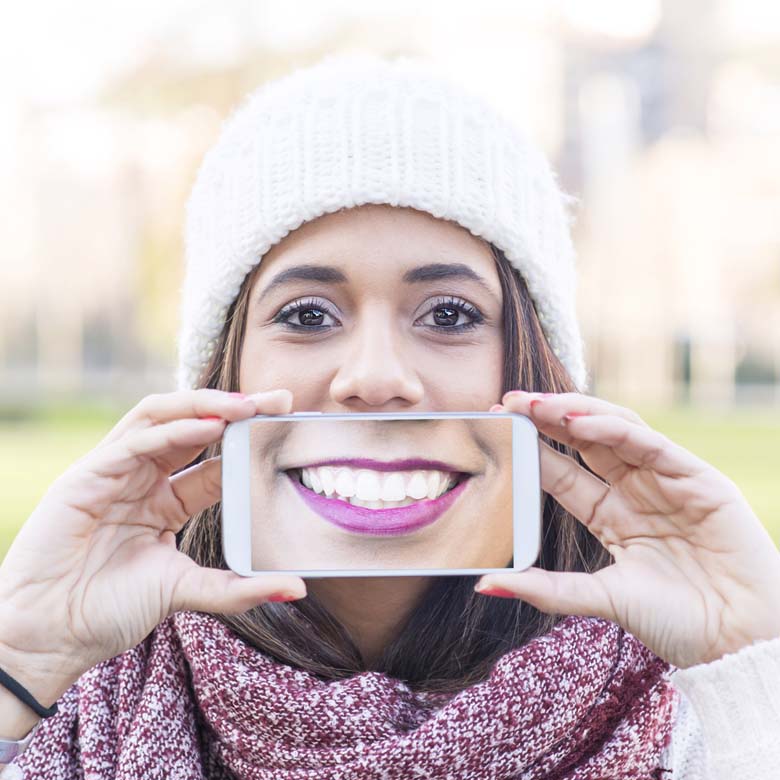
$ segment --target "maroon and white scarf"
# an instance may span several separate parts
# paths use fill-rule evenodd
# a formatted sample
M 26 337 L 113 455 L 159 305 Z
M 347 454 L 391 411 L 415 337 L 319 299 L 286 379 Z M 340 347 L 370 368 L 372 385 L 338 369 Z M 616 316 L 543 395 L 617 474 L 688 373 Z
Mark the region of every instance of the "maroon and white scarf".
M 614 623 L 596 618 L 567 617 L 549 633 L 501 656 L 487 679 L 456 694 L 414 693 L 405 683 L 379 672 L 366 672 L 332 682 L 275 661 L 248 645 L 215 618 L 202 613 L 180 612 L 165 620 L 138 646 L 89 670 L 61 697 L 57 715 L 44 721 L 27 750 L 16 762 L 28 780 L 202 780 L 208 778 L 251 780 L 376 780 L 431 778 L 458 780 L 647 780 L 665 777 L 659 757 L 670 738 L 678 697 L 668 677 L 672 668 Z M 418 706 L 423 700 L 438 705 L 431 711 Z

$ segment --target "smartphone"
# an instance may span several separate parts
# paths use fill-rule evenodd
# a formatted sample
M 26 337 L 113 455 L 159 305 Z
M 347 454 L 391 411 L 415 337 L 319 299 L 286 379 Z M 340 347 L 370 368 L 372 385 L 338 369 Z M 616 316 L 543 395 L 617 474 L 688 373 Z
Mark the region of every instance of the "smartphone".
M 244 576 L 281 573 L 310 577 L 456 575 L 523 570 L 535 563 L 541 544 L 542 502 L 538 430 L 526 415 L 493 412 L 345 413 L 297 412 L 287 415 L 260 415 L 227 425 L 222 440 L 222 538 L 225 561 L 232 570 Z

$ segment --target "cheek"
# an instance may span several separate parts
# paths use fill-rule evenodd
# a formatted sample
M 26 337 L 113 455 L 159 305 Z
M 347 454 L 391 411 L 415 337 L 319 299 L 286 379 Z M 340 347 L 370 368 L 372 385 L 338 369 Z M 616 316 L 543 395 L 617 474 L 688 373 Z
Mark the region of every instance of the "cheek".
M 501 345 L 486 342 L 478 345 L 470 345 L 438 352 L 429 349 L 419 362 L 421 379 L 424 384 L 431 406 L 444 410 L 487 411 L 494 404 L 500 401 L 503 382 L 503 351 Z
M 240 392 L 250 393 L 279 388 L 289 389 L 294 395 L 294 407 L 299 409 L 306 408 L 306 399 L 311 396 L 321 397 L 323 387 L 327 388 L 332 375 L 331 370 L 335 360 L 325 349 L 314 352 L 310 350 L 296 352 L 294 346 L 265 338 L 255 333 L 247 333 L 243 342 L 240 364 Z

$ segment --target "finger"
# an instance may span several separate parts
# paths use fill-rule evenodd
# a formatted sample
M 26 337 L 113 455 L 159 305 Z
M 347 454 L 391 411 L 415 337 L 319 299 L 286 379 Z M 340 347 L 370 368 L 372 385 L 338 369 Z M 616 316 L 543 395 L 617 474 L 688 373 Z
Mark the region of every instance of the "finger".
M 292 405 L 292 393 L 286 389 L 278 389 L 246 396 L 254 405 L 254 410 L 249 414 L 235 419 L 244 419 L 255 414 L 265 414 L 269 415 L 290 413 Z M 196 448 L 182 454 L 181 462 L 185 465 L 193 462 L 203 449 Z
M 611 539 L 605 538 L 601 516 L 596 516 L 595 508 L 600 507 L 609 485 L 583 468 L 573 459 L 550 446 L 540 438 L 541 482 L 542 490 L 555 497 L 560 504 L 584 525 L 606 546 Z M 495 412 L 505 411 L 506 407 L 500 404 L 496 404 L 488 411 Z M 612 461 L 619 463 L 621 467 L 626 467 L 622 461 L 612 456 Z
M 552 396 L 538 399 L 509 395 L 505 396 L 507 407 L 512 411 L 527 415 L 535 424 L 540 433 L 577 450 L 591 469 L 609 482 L 616 482 L 626 473 L 627 467 L 625 461 L 610 447 L 600 441 L 590 441 L 585 445 L 575 437 L 573 427 L 562 423 L 564 415 L 573 414 L 589 416 L 611 414 L 643 429 L 652 430 L 636 414 L 631 411 L 610 403 L 573 393 Z
M 500 590 L 494 596 L 509 594 L 530 604 L 545 613 L 601 617 L 611 620 L 616 619 L 611 599 L 603 582 L 594 574 L 575 572 L 553 572 L 536 567 L 532 567 L 520 573 L 491 575 L 484 576 L 475 586 L 476 591 L 491 595 L 489 591 L 494 588 Z
M 679 532 L 679 524 L 668 515 L 677 511 L 684 502 L 691 502 L 691 488 L 686 476 L 691 475 L 698 481 L 701 470 L 695 467 L 698 462 L 705 470 L 711 467 L 653 430 L 642 428 L 608 415 L 576 418 L 568 425 L 588 419 L 593 427 L 600 427 L 601 431 L 590 434 L 604 438 L 606 429 L 619 427 L 627 431 L 622 436 L 613 430 L 611 441 L 625 441 L 628 448 L 633 437 L 644 439 L 646 448 L 641 454 L 632 450 L 628 462 L 621 459 L 624 469 L 632 473 L 616 481 L 606 482 L 582 467 L 577 461 L 544 442 L 540 442 L 541 474 L 541 488 L 548 493 L 591 532 L 605 547 L 615 554 L 614 545 L 621 545 L 626 539 L 649 535 L 654 536 Z M 659 453 L 658 442 L 682 452 L 682 460 L 672 474 L 663 474 L 652 465 L 651 460 L 662 467 L 669 466 L 669 461 L 649 453 Z M 588 455 L 588 442 L 584 439 L 576 445 Z M 641 464 L 642 457 L 648 462 L 645 466 Z
M 170 484 L 174 494 L 183 508 L 187 518 L 191 517 L 216 503 L 221 499 L 222 486 L 221 473 L 221 457 L 215 457 L 203 461 L 169 478 Z
M 101 477 L 114 477 L 126 474 L 144 462 L 154 461 L 157 467 L 169 474 L 178 468 L 191 463 L 190 453 L 200 452 L 208 445 L 220 439 L 226 426 L 224 419 L 183 419 L 131 431 L 123 438 L 104 447 L 91 451 L 82 461 L 82 465 Z
M 251 413 L 252 405 L 243 396 L 209 388 L 203 388 L 195 390 L 177 391 L 167 393 L 156 393 L 147 395 L 120 420 L 101 442 L 99 446 L 118 440 L 134 428 L 147 427 L 176 419 L 217 416 L 232 420 L 236 418 L 236 411 L 242 411 L 247 414 Z
M 558 451 L 544 442 L 540 441 L 541 477 L 542 490 L 553 496 L 562 507 L 569 512 L 603 543 L 608 542 L 604 537 L 604 519 L 603 502 L 610 489 L 609 485 L 585 469 L 572 458 Z
M 246 395 L 207 388 L 147 395 L 117 423 L 98 446 L 109 444 L 119 439 L 131 430 L 140 427 L 148 427 L 178 419 L 217 416 L 232 422 L 260 413 L 286 413 L 290 409 L 292 401 L 292 393 L 285 387 L 251 395 Z
M 291 392 L 283 387 L 273 390 L 260 392 L 246 397 L 254 406 L 249 414 L 244 413 L 241 417 L 230 417 L 231 422 L 237 419 L 244 419 L 255 414 L 285 414 L 291 412 L 293 396 Z M 182 454 L 182 461 L 184 465 L 192 463 L 201 451 L 201 447 Z
M 540 401 L 534 404 L 535 408 L 545 408 L 551 410 L 551 414 L 556 414 L 559 421 L 566 412 L 582 412 L 590 414 L 612 414 L 645 427 L 649 427 L 645 421 L 633 410 L 594 396 L 577 393 L 541 393 L 513 390 L 506 392 L 502 398 L 502 403 L 518 413 L 530 416 L 531 401 Z
M 303 578 L 287 575 L 274 575 L 251 577 L 243 577 L 232 571 L 198 566 L 194 563 L 187 567 L 175 586 L 172 601 L 172 612 L 184 610 L 230 614 L 238 614 L 269 600 L 269 597 L 280 594 L 289 594 L 293 599 L 306 597 L 307 591 Z
M 609 414 L 575 417 L 564 425 L 573 440 L 579 443 L 575 446 L 585 457 L 593 443 L 608 448 L 627 465 L 642 469 L 647 469 L 670 478 L 692 477 L 710 468 L 709 464 L 659 432 Z

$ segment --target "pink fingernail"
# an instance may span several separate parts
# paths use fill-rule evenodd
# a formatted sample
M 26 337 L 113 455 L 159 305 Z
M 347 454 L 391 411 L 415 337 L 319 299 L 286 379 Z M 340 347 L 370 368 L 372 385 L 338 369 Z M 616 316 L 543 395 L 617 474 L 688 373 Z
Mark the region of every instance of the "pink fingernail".
M 486 595 L 501 597 L 506 598 L 518 598 L 517 595 L 506 589 L 495 586 L 482 589 L 478 590 L 479 593 Z
M 267 600 L 271 602 L 285 602 L 290 601 L 297 600 L 301 597 L 296 594 L 282 592 L 284 593 L 276 593 L 269 596 Z
M 534 405 L 542 403 L 542 399 L 537 398 L 530 401 L 530 407 L 532 411 L 534 409 Z
M 585 412 L 578 413 L 574 411 L 573 413 L 569 413 L 564 416 L 561 421 L 561 425 L 565 425 L 573 419 L 579 417 L 588 416 L 589 413 Z

